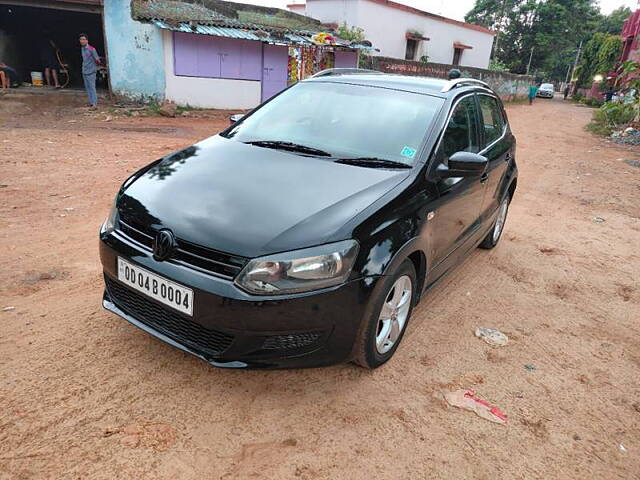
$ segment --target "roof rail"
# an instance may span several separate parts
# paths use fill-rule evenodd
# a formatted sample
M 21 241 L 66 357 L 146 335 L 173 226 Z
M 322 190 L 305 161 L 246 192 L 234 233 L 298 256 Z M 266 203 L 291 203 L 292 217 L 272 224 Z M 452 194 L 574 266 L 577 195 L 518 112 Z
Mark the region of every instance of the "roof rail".
M 327 76 L 340 75 L 358 74 L 362 73 L 373 74 L 382 74 L 382 72 L 374 70 L 354 68 L 330 68 L 321 71 L 313 75 L 311 78 L 315 78 Z
M 446 93 L 460 86 L 473 84 L 482 86 L 486 88 L 490 88 L 488 84 L 480 80 L 475 79 L 471 78 L 459 78 L 451 80 L 442 88 L 441 93 Z

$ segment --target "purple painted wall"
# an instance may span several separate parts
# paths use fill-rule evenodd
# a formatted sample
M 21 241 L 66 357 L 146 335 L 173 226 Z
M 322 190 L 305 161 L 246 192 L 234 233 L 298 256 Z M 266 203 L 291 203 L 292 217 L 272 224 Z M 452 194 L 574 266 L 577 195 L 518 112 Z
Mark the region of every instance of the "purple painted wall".
M 210 78 L 219 78 L 253 80 L 262 80 L 262 46 L 261 42 L 256 41 L 218 37 L 178 32 L 174 32 L 174 71 L 176 76 L 190 76 Z
M 261 81 L 263 102 L 286 88 L 288 73 L 288 46 L 265 44 L 258 41 L 247 40 L 179 32 L 174 32 L 174 72 L 176 76 L 235 79 Z M 335 56 L 335 68 L 349 68 L 356 67 L 358 62 L 358 52 L 344 51 L 336 51 Z

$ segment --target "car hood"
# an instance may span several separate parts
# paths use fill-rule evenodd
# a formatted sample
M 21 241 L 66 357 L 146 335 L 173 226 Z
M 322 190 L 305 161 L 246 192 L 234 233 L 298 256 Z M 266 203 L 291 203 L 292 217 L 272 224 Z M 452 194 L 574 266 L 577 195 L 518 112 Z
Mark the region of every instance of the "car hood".
M 331 161 L 248 145 L 237 141 L 215 136 L 164 158 L 127 185 L 118 201 L 120 214 L 155 229 L 170 228 L 178 238 L 231 254 L 253 257 L 341 240 L 339 230 L 349 220 L 407 177 L 410 170 L 375 169 L 335 163 Z

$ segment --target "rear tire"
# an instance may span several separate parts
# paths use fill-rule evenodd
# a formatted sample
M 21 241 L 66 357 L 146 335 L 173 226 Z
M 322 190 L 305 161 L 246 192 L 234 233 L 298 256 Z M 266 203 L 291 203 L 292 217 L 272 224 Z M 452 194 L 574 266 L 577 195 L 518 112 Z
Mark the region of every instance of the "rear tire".
M 381 279 L 382 287 L 369 299 L 373 306 L 370 316 L 363 320 L 364 323 L 357 337 L 354 352 L 353 362 L 360 366 L 370 369 L 376 368 L 387 362 L 394 354 L 402 340 L 413 309 L 413 304 L 416 297 L 416 273 L 413 263 L 406 259 L 394 273 Z
M 507 218 L 510 198 L 508 195 L 501 203 L 498 211 L 498 215 L 490 231 L 480 244 L 479 247 L 485 249 L 492 249 L 497 245 L 502 235 Z

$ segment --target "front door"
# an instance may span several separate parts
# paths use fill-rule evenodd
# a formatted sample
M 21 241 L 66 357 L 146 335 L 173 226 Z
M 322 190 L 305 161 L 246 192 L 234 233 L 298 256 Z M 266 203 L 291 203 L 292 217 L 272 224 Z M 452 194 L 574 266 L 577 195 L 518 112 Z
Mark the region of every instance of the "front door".
M 288 75 L 288 47 L 279 45 L 263 44 L 263 62 L 262 85 L 262 101 L 265 101 L 286 88 Z
M 430 280 L 434 280 L 456 263 L 460 256 L 464 254 L 480 227 L 480 214 L 485 188 L 485 176 L 475 177 L 434 179 L 440 197 L 434 202 L 432 235 L 430 241 L 431 255 L 433 268 Z M 450 117 L 431 170 L 433 176 L 437 166 L 443 163 L 446 165 L 450 156 L 461 151 L 477 153 L 480 151 L 479 113 L 475 95 L 470 94 L 458 101 Z

